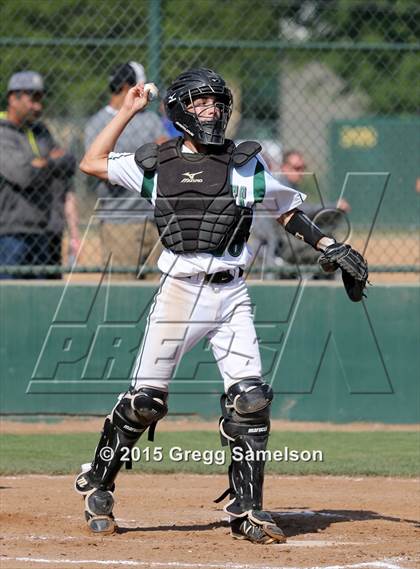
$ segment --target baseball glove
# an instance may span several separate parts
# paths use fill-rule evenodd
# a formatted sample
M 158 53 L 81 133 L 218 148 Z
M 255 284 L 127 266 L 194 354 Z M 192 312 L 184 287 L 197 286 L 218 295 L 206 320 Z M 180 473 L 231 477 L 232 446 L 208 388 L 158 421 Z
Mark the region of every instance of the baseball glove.
M 366 261 L 360 253 L 347 244 L 339 243 L 334 243 L 326 248 L 318 261 L 322 268 L 326 272 L 333 272 L 339 268 L 341 269 L 343 283 L 348 297 L 354 302 L 360 302 L 365 295 L 364 290 L 368 281 L 368 266 Z

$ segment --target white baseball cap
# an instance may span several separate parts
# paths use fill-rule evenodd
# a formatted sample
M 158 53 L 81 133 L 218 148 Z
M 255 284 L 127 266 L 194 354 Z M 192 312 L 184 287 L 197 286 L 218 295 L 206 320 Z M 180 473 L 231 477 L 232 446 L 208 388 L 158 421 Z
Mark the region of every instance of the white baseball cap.
M 137 83 L 142 82 L 146 83 L 146 77 L 145 70 L 142 64 L 139 63 L 134 61 L 130 61 L 129 63 L 130 67 L 134 70 L 136 77 L 136 81 Z

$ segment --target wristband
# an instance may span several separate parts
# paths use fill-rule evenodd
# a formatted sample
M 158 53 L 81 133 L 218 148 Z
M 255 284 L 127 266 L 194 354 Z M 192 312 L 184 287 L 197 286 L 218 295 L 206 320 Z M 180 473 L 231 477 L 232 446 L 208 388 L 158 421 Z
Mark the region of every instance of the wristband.
M 286 230 L 297 238 L 303 240 L 317 250 L 316 244 L 324 237 L 326 237 L 314 223 L 300 210 L 296 210 L 289 221 L 285 226 Z

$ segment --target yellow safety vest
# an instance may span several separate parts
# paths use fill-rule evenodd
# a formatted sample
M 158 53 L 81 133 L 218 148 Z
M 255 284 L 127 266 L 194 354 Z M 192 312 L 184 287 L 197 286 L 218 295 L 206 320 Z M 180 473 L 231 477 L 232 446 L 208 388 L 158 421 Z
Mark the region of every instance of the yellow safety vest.
M 40 151 L 38 146 L 34 135 L 32 130 L 28 128 L 27 127 L 24 131 L 27 137 L 29 143 L 33 152 L 36 157 L 41 157 Z M 0 119 L 7 119 L 7 115 L 6 111 L 1 111 L 0 114 Z

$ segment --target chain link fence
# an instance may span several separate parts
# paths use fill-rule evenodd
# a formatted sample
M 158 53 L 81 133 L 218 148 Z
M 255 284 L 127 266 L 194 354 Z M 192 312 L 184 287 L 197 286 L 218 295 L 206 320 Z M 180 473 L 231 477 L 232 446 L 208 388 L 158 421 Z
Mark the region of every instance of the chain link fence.
M 118 65 L 133 61 L 143 64 L 148 81 L 154 81 L 162 92 L 179 72 L 194 66 L 211 67 L 223 75 L 234 93 L 235 107 L 227 135 L 236 140 L 258 140 L 262 145 L 265 159 L 274 173 L 307 193 L 312 215 L 366 254 L 371 268 L 384 278 L 413 280 L 419 265 L 418 221 L 420 192 L 419 149 L 420 136 L 419 95 L 415 78 L 420 76 L 420 6 L 412 1 L 265 0 L 258 5 L 252 0 L 127 0 L 123 4 L 108 0 L 2 0 L 0 7 L 0 35 L 2 70 L 0 82 L 1 110 L 0 137 L 16 136 L 3 126 L 8 117 L 8 80 L 16 71 L 31 70 L 41 73 L 45 84 L 42 119 L 49 129 L 32 132 L 36 127 L 20 129 L 29 143 L 27 160 L 48 159 L 40 169 L 49 175 L 22 185 L 9 171 L 22 173 L 29 164 L 12 165 L 2 149 L 0 180 L 0 201 L 3 212 L 0 235 L 3 251 L 0 272 L 3 276 L 59 276 L 65 272 L 86 273 L 102 272 L 109 262 L 110 243 L 112 251 L 112 271 L 131 279 L 146 262 L 141 275 L 155 274 L 156 247 L 147 245 L 156 238 L 151 211 L 133 196 L 135 214 L 114 213 L 114 223 L 107 221 L 97 183 L 76 170 L 74 174 L 57 166 L 62 156 L 53 153 L 59 146 L 79 161 L 84 153 L 86 128 L 90 118 L 112 102 L 108 79 Z M 316 271 L 313 256 L 292 250 L 280 226 L 259 239 L 260 253 L 252 272 L 261 279 L 261 251 L 267 245 L 272 255 L 265 258 L 265 273 L 272 278 L 297 275 L 296 261 L 306 264 L 307 272 Z M 29 248 L 36 252 L 13 262 L 4 255 L 4 247 L 13 248 L 13 236 L 26 234 L 19 222 L 19 208 L 26 208 L 25 201 L 42 214 L 43 230 L 31 233 Z M 172 136 L 158 101 L 152 104 L 153 122 L 140 143 Z M 15 211 L 9 200 L 18 194 Z M 139 146 L 133 136 L 131 152 Z M 38 253 L 50 247 L 50 256 Z

